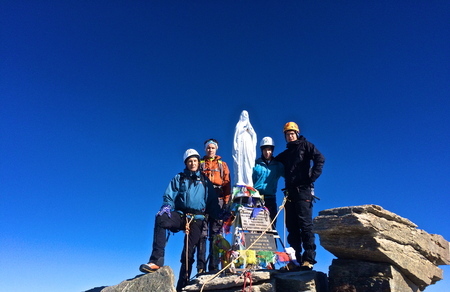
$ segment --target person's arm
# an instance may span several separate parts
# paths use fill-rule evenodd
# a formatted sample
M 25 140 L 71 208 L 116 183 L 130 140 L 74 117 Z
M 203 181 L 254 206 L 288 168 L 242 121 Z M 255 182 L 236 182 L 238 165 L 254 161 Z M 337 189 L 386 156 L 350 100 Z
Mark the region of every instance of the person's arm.
M 313 165 L 311 169 L 311 173 L 310 178 L 312 183 L 313 183 L 318 179 L 322 172 L 323 167 L 325 160 L 325 158 L 317 148 L 311 143 L 309 143 L 311 154 L 312 152 L 312 157 Z
M 285 151 L 284 151 L 280 153 L 273 158 L 277 161 L 278 161 L 283 164 L 284 163 L 284 159 Z
M 231 193 L 231 186 L 230 171 L 226 163 L 222 161 L 223 172 L 222 183 L 222 189 L 224 196 L 229 196 Z
M 279 162 L 279 173 L 280 177 L 283 177 L 284 179 L 285 175 L 285 168 L 283 163 Z
M 178 173 L 170 182 L 163 196 L 163 206 L 167 206 L 168 205 L 173 210 L 175 206 L 174 202 L 175 198 L 178 193 L 180 186 L 180 176 Z
M 179 182 L 179 174 L 172 179 L 163 196 L 163 204 L 160 209 L 157 213 L 157 216 L 161 216 L 166 213 L 168 217 L 171 217 L 171 213 L 174 209 L 174 198 L 177 192 L 178 192 L 177 181 Z

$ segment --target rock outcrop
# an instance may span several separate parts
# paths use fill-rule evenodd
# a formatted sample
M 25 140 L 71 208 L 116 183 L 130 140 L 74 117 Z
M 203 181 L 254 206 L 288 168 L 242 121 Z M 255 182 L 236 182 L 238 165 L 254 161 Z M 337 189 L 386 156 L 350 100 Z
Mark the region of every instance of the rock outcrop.
M 174 277 L 173 270 L 168 266 L 164 266 L 156 272 L 147 274 L 140 275 L 132 279 L 126 280 L 117 285 L 107 287 L 102 289 L 101 292 L 122 292 L 153 291 L 176 292 L 174 282 Z
M 254 271 L 246 277 L 242 274 L 226 275 L 222 275 L 215 277 L 212 275 L 202 275 L 193 280 L 183 291 L 207 291 L 230 292 L 240 292 L 244 291 L 244 286 L 246 292 L 270 292 L 283 291 L 312 292 L 328 292 L 327 287 L 328 283 L 326 274 L 314 271 L 304 271 L 282 272 L 275 270 L 264 270 L 260 271 Z M 115 286 L 95 288 L 85 292 L 134 292 L 175 291 L 173 271 L 170 267 L 166 266 L 153 273 L 138 276 L 132 279 L 126 280 Z
M 189 285 L 185 287 L 183 291 L 209 291 L 232 292 L 239 292 L 243 291 L 243 286 L 248 287 L 248 292 L 269 292 L 284 291 L 327 292 L 327 275 L 321 272 L 311 271 L 282 272 L 275 270 L 253 271 L 250 276 L 251 280 L 242 275 L 234 275 L 222 276 L 214 278 L 212 275 L 204 275 L 197 278 Z
M 450 264 L 449 243 L 441 235 L 429 234 L 422 230 L 418 229 L 416 225 L 407 219 L 403 218 L 376 205 L 362 205 L 364 206 L 346 207 L 324 210 L 314 220 L 314 231 L 320 236 L 320 244 L 340 260 L 357 260 L 349 264 L 345 261 L 333 261 L 329 275 L 331 288 L 336 283 L 352 283 L 361 289 L 357 291 L 369 291 L 363 288 L 365 284 L 359 283 L 356 279 L 370 278 L 384 273 L 390 280 L 383 283 L 406 283 L 401 287 L 410 287 L 398 290 L 394 289 L 385 291 L 415 291 L 422 290 L 429 285 L 443 279 L 443 271 L 437 266 Z M 356 277 L 358 271 L 366 270 L 361 276 Z M 361 268 L 354 271 L 354 264 Z M 361 269 L 365 264 L 368 269 Z M 372 274 L 367 271 L 372 270 Z M 345 278 L 346 273 L 349 277 Z M 373 266 L 378 263 L 377 267 Z
M 353 285 L 358 292 L 388 291 L 397 292 L 418 292 L 421 290 L 407 278 L 394 266 L 390 264 L 356 260 L 334 259 L 329 269 L 329 286 L 333 289 L 348 284 Z

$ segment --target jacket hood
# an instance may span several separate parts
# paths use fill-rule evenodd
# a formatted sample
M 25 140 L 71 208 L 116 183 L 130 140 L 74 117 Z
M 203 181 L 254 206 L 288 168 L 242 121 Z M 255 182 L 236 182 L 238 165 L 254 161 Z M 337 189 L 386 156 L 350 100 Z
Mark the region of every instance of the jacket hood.
M 266 159 L 262 153 L 259 159 L 260 159 L 260 161 L 267 163 L 269 160 Z M 270 161 L 274 160 L 274 156 L 272 154 L 272 159 Z
M 286 147 L 288 148 L 292 146 L 297 145 L 307 140 L 306 139 L 305 137 L 301 135 L 297 140 L 290 142 L 288 142 Z
M 184 170 L 185 175 L 189 177 L 193 175 L 200 176 L 200 169 L 198 169 L 198 170 L 194 172 L 189 170 L 186 167 Z

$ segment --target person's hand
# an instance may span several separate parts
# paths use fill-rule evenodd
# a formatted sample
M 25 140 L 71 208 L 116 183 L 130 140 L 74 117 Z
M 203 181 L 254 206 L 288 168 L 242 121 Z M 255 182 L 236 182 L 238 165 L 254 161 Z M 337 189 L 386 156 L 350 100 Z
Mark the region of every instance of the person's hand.
M 171 206 L 169 205 L 163 205 L 160 210 L 157 214 L 157 216 L 160 216 L 164 214 L 165 213 L 167 213 L 168 217 L 171 218 Z
M 228 220 L 231 216 L 232 215 L 230 211 L 226 209 L 222 209 L 219 215 L 219 218 L 217 219 L 224 221 L 224 222 Z

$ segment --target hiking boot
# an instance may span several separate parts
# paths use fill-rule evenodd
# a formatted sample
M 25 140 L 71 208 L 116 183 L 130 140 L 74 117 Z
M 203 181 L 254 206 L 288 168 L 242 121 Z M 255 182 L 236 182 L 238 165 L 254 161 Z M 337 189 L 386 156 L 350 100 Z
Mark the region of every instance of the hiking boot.
M 198 268 L 197 271 L 197 275 L 202 274 L 206 272 L 203 268 Z
M 219 271 L 219 267 L 217 266 L 210 266 L 208 269 L 209 272 L 211 273 L 215 273 Z
M 297 264 L 291 261 L 289 262 L 288 263 L 288 264 L 280 268 L 280 271 L 298 271 L 300 268 Z
M 142 264 L 139 268 L 140 271 L 144 273 L 151 273 L 157 271 L 161 267 L 153 263 L 149 263 L 147 264 Z
M 300 269 L 303 270 L 312 270 L 313 268 L 313 264 L 309 263 L 311 262 L 305 261 L 304 261 L 301 266 Z

